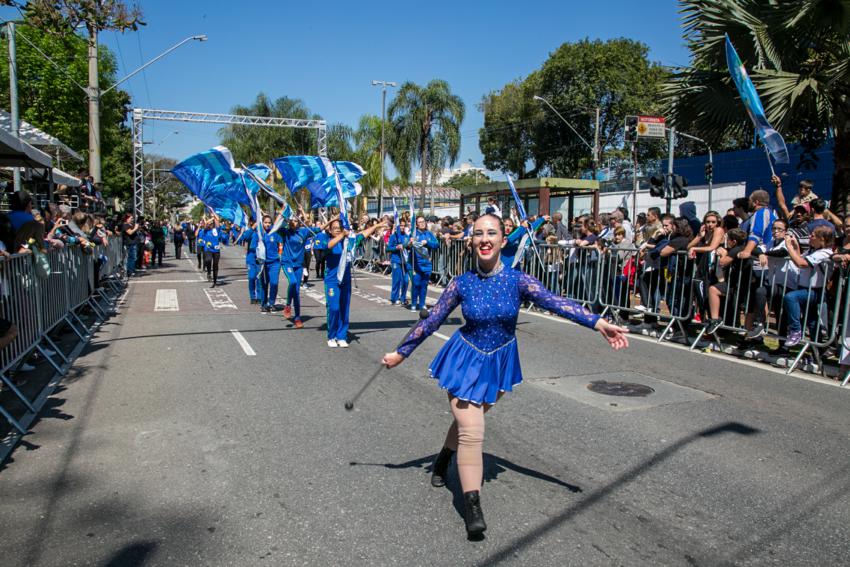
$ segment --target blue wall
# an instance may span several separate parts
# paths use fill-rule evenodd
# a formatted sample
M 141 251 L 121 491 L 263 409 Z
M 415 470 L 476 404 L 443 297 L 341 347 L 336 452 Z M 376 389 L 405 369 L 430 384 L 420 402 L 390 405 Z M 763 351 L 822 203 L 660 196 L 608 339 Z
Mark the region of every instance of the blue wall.
M 833 149 L 834 144 L 830 141 L 814 152 L 803 156 L 803 149 L 797 144 L 788 146 L 790 161 L 789 165 L 775 165 L 776 172 L 783 180 L 783 190 L 788 201 L 796 194 L 798 181 L 802 179 L 811 179 L 814 183 L 814 192 L 820 197 L 827 200 L 831 199 L 834 166 Z M 764 148 L 714 153 L 714 183 L 746 182 L 748 195 L 753 191 L 760 188 L 767 189 L 773 196 L 773 187 L 770 181 L 771 174 Z M 687 178 L 690 185 L 705 185 L 705 174 L 704 167 L 708 160 L 707 156 L 676 159 L 674 163 L 674 172 Z

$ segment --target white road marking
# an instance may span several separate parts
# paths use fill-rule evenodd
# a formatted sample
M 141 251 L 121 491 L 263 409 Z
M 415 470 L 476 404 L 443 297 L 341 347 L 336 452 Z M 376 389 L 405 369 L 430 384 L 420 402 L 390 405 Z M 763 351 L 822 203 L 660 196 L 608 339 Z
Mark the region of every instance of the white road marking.
M 448 341 L 450 337 L 447 336 L 437 332 L 434 332 L 433 335 L 443 340 Z
M 256 356 L 256 353 L 244 337 L 239 331 L 235 329 L 231 329 L 230 331 L 243 350 L 247 356 Z
M 177 289 L 158 289 L 156 292 L 155 304 L 154 311 L 179 311 L 179 306 L 177 296 Z
M 302 295 L 306 296 L 321 304 L 322 305 L 326 305 L 326 300 L 323 293 L 319 292 L 316 288 L 308 288 L 301 291 Z
M 205 288 L 204 291 L 213 309 L 217 310 L 224 309 L 238 309 L 237 307 L 223 289 L 219 288 Z

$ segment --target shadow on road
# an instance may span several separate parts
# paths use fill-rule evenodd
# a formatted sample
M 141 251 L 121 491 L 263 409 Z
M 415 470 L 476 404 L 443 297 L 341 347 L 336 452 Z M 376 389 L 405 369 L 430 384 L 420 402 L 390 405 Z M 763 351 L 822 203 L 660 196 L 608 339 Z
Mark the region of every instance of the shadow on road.
M 481 561 L 481 564 L 490 565 L 497 564 L 514 557 L 516 553 L 531 545 L 538 539 L 602 500 L 618 489 L 628 484 L 665 461 L 684 447 L 696 441 L 731 433 L 748 436 L 760 433 L 759 430 L 738 422 L 728 422 L 721 425 L 690 434 L 626 471 L 609 483 L 589 493 L 579 501 L 551 519 L 502 547 Z

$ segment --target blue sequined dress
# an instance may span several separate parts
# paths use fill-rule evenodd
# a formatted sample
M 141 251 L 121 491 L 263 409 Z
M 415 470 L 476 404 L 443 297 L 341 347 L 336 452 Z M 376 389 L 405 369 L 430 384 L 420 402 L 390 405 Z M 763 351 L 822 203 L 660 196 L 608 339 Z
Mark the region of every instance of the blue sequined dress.
M 429 368 L 431 376 L 438 380 L 439 385 L 457 398 L 479 405 L 495 403 L 499 392 L 509 391 L 522 380 L 515 330 L 520 307 L 523 301 L 530 301 L 537 306 L 590 328 L 594 326 L 599 318 L 575 302 L 549 292 L 540 281 L 529 275 L 506 266 L 490 278 L 471 271 L 453 279 L 441 296 L 428 318 L 419 322 L 397 351 L 406 358 L 429 336 L 436 331 L 459 303 L 466 322 L 440 350 Z

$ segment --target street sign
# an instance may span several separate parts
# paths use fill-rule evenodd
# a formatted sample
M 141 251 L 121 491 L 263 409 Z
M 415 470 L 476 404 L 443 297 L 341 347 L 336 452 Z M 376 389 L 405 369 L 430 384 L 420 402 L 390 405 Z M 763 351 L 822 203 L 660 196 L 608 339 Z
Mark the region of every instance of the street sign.
M 638 121 L 637 122 L 636 131 L 638 138 L 665 138 L 665 120 L 663 117 L 645 116 L 637 116 Z

